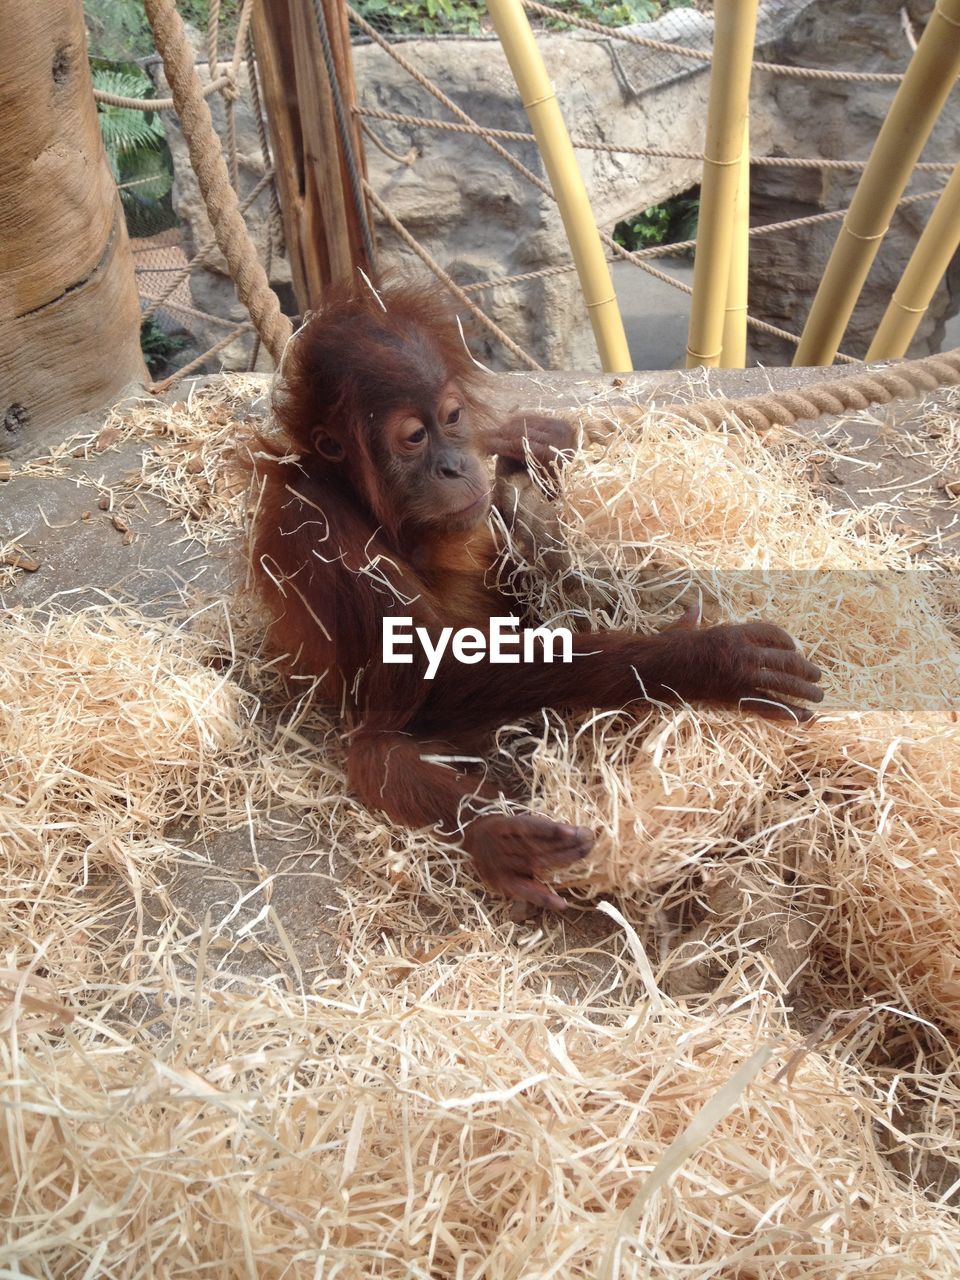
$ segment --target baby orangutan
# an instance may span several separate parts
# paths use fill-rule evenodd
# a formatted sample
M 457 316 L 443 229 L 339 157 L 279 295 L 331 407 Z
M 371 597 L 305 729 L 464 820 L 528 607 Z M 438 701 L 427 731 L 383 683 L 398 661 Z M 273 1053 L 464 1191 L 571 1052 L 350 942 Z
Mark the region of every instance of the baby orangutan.
M 820 702 L 819 672 L 782 629 L 766 622 L 701 627 L 688 618 L 656 635 L 595 631 L 573 635 L 571 662 L 548 662 L 541 651 L 517 665 L 493 665 L 487 656 L 465 665 L 446 647 L 431 680 L 416 645 L 409 665 L 384 663 L 384 619 L 408 617 L 436 642 L 443 628 L 489 630 L 491 619 L 516 612 L 489 572 L 499 555 L 488 522 L 493 492 L 484 457 L 496 453 L 502 493 L 521 491 L 526 448 L 539 463 L 550 464 L 575 441 L 567 422 L 525 415 L 494 423 L 476 396 L 476 369 L 438 288 L 398 283 L 380 293 L 352 287 L 333 294 L 290 344 L 274 409 L 282 437 L 275 458 L 258 458 L 252 554 L 253 579 L 270 612 L 269 643 L 287 656 L 288 670 L 322 676 L 348 727 L 348 783 L 362 801 L 408 827 L 434 826 L 467 850 L 485 884 L 495 893 L 559 911 L 565 904 L 543 878 L 584 856 L 594 842 L 590 831 L 534 814 L 486 812 L 498 788 L 436 758 L 469 754 L 495 728 L 550 707 L 575 712 L 620 708 L 637 701 L 706 700 L 748 708 L 770 718 L 804 722 L 813 713 L 789 699 Z M 285 452 L 299 455 L 299 465 L 279 460 Z

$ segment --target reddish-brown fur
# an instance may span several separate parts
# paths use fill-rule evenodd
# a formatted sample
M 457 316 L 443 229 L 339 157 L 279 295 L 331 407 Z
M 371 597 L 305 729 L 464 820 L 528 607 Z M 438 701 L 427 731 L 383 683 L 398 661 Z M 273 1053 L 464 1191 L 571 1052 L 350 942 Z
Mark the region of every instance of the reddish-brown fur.
M 482 509 L 462 528 L 454 516 L 441 514 L 452 487 L 474 483 L 474 454 L 491 450 L 522 461 L 525 444 L 543 457 L 572 440 L 566 423 L 521 417 L 500 425 L 490 420 L 477 397 L 475 368 L 436 289 L 405 285 L 384 291 L 385 312 L 371 291 L 350 289 L 333 296 L 289 346 L 275 408 L 278 424 L 298 463 L 268 457 L 258 460 L 252 564 L 256 584 L 271 612 L 270 644 L 288 655 L 289 669 L 321 675 L 348 725 L 348 776 L 356 795 L 405 826 L 434 825 L 468 849 L 488 887 L 505 895 L 559 909 L 564 903 L 540 878 L 584 855 L 593 841 L 590 832 L 534 815 L 482 812 L 498 794 L 490 783 L 434 757 L 472 751 L 487 731 L 549 706 L 575 711 L 619 707 L 640 699 L 743 701 L 773 718 L 808 719 L 809 710 L 783 703 L 784 695 L 819 701 L 818 670 L 799 655 L 787 634 L 765 622 L 702 629 L 687 622 L 652 637 L 610 632 L 577 635 L 571 664 L 461 665 L 447 652 L 433 681 L 424 680 L 424 661 L 388 666 L 382 660 L 382 619 L 389 614 L 408 616 L 435 635 L 442 626 L 487 628 L 490 617 L 517 612 L 490 580 L 495 548 Z M 432 474 L 399 456 L 417 437 L 393 444 L 393 423 L 409 414 L 438 423 L 440 396 L 452 385 L 465 405 L 462 443 L 444 443 L 443 427 L 431 428 L 426 449 L 456 450 L 457 465 Z

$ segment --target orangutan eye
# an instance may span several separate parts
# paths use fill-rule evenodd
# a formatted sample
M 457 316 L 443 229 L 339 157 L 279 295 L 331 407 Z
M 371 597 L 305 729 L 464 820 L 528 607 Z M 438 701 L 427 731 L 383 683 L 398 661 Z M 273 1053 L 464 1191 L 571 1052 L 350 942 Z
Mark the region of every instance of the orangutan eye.
M 446 425 L 451 426 L 457 425 L 460 422 L 462 414 L 462 410 L 459 406 L 450 411 L 446 420 Z
M 410 435 L 406 437 L 406 443 L 409 445 L 417 445 L 423 442 L 426 438 L 427 433 L 425 427 L 421 426 L 420 428 Z

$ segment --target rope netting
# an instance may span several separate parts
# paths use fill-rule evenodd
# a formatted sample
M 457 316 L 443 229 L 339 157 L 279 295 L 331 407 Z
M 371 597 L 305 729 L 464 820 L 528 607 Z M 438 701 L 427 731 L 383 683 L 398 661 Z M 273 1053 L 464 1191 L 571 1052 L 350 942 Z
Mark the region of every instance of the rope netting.
M 284 254 L 284 234 L 267 126 L 258 86 L 256 61 L 249 35 L 254 0 L 243 0 L 229 62 L 220 61 L 220 0 L 210 0 L 205 51 L 191 48 L 174 0 L 143 0 L 163 65 L 171 96 L 139 100 L 97 89 L 100 103 L 149 111 L 176 111 L 213 233 L 189 257 L 178 247 L 174 261 L 164 258 L 165 244 L 144 245 L 137 256 L 145 320 L 167 313 L 231 330 L 163 382 L 164 386 L 205 363 L 238 340 L 251 335 L 250 369 L 254 366 L 261 341 L 275 361 L 292 330 L 267 276 L 274 261 Z M 370 125 L 375 121 L 403 129 L 460 133 L 480 140 L 508 167 L 555 206 L 552 188 L 507 148 L 506 143 L 534 144 L 531 132 L 488 127 L 471 116 L 402 51 L 403 41 L 388 37 L 356 9 L 345 6 L 353 30 L 382 49 L 452 119 L 400 112 L 367 105 L 352 107 L 364 136 L 399 165 L 414 166 L 419 152 L 413 144 L 403 153 L 387 145 Z M 521 367 L 540 369 L 538 361 L 501 327 L 479 303 L 479 297 L 503 286 L 523 286 L 573 273 L 576 265 L 571 261 L 459 283 L 362 175 L 347 144 L 344 165 L 371 261 L 375 255 L 367 210 L 376 210 L 380 224 L 413 254 Z M 710 50 L 644 36 L 634 28 L 610 28 L 534 0 L 522 0 L 527 10 L 542 20 L 693 62 L 696 68 L 710 65 Z M 210 314 L 194 305 L 189 290 L 192 273 L 215 265 L 221 253 L 251 322 Z M 630 250 L 601 230 L 609 262 L 626 261 L 673 289 L 690 294 L 691 286 L 651 261 L 688 254 L 697 242 L 688 239 Z M 263 167 L 262 175 L 240 201 L 240 160 L 237 146 L 236 105 L 241 93 L 241 67 L 256 124 Z M 756 61 L 755 71 L 798 80 L 898 85 L 903 76 L 892 73 L 839 71 Z M 682 148 L 644 146 L 573 136 L 575 148 L 601 154 L 702 161 L 702 153 Z M 856 174 L 865 167 L 864 160 L 755 155 L 751 166 Z M 347 140 L 346 113 L 320 2 L 313 0 L 340 137 Z M 785 234 L 844 219 L 846 208 L 750 227 L 751 238 Z M 269 203 L 265 236 L 259 255 L 244 220 L 251 208 L 264 195 Z M 800 336 L 749 314 L 748 327 L 796 347 Z M 217 94 L 223 103 L 222 139 L 215 131 L 207 101 Z M 897 209 L 937 199 L 939 189 L 903 196 Z M 948 174 L 952 165 L 926 161 L 916 166 L 917 174 Z M 210 82 L 202 85 L 197 64 L 205 65 Z M 853 356 L 840 352 L 838 362 L 858 363 Z

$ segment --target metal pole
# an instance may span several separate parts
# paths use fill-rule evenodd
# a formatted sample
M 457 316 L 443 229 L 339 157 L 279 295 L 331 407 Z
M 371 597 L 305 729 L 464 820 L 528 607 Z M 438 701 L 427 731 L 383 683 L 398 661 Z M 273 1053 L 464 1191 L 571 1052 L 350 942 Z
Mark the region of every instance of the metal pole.
M 520 0 L 488 0 L 488 10 L 519 90 L 528 118 L 540 149 L 547 175 L 559 206 L 604 370 L 608 372 L 624 372 L 633 369 L 613 284 L 582 177 L 550 80 Z

